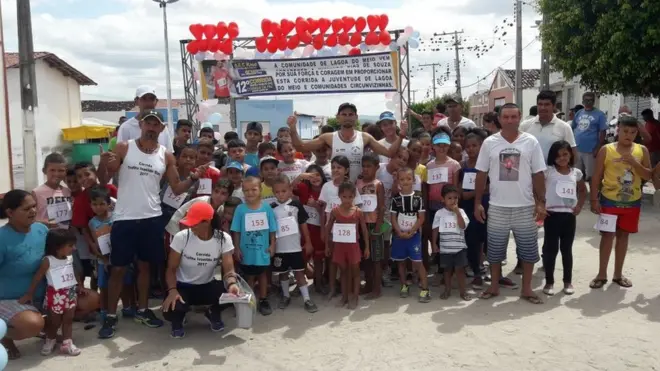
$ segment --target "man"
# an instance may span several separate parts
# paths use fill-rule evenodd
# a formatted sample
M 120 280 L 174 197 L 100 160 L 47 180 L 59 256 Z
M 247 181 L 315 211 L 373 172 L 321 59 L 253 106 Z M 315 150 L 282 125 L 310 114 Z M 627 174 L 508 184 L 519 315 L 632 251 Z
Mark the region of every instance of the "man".
M 161 180 L 165 178 L 172 193 L 178 195 L 188 190 L 200 177 L 207 170 L 207 166 L 201 166 L 185 180 L 180 180 L 174 155 L 166 150 L 159 142 L 160 135 L 166 128 L 162 115 L 154 110 L 141 112 L 139 118 L 140 138 L 118 143 L 114 152 L 102 152 L 98 172 L 101 183 L 105 183 L 112 175 L 119 174 L 118 195 L 114 213 L 114 220 L 110 237 L 112 248 L 110 256 L 111 271 L 108 292 L 108 314 L 99 332 L 99 338 L 110 338 L 114 336 L 117 320 L 116 311 L 126 269 L 137 259 L 138 277 L 138 311 L 134 320 L 152 328 L 159 327 L 164 324 L 148 307 L 150 276 L 150 264 L 162 264 L 165 260 L 163 233 L 164 225 L 159 194 Z
M 518 257 L 523 263 L 523 279 L 521 293 L 522 298 L 534 304 L 542 303 L 541 299 L 533 292 L 531 284 L 534 264 L 539 260 L 536 219 L 541 220 L 545 218 L 545 181 L 544 172 L 546 168 L 540 143 L 532 135 L 519 131 L 521 112 L 516 104 L 508 103 L 502 106 L 499 116 L 502 131 L 489 137 L 483 143 L 476 164 L 477 174 L 475 184 L 475 217 L 478 222 L 485 223 L 486 214 L 481 202 L 487 185 L 487 177 L 490 181 L 490 197 L 487 228 L 488 258 L 491 268 L 492 282 L 490 287 L 482 294 L 481 298 L 488 299 L 499 295 L 499 280 L 501 272 L 501 264 L 505 259 L 510 232 L 513 232 Z
M 294 115 L 288 118 L 287 123 L 290 129 L 293 144 L 297 151 L 303 152 L 320 150 L 324 145 L 331 146 L 331 159 L 338 155 L 344 155 L 349 159 L 351 168 L 349 173 L 351 181 L 355 182 L 362 169 L 361 162 L 365 147 L 369 146 L 374 153 L 392 158 L 396 155 L 407 132 L 407 123 L 403 120 L 400 130 L 400 135 L 391 145 L 389 149 L 374 139 L 370 134 L 361 132 L 355 130 L 355 124 L 358 119 L 357 110 L 356 106 L 351 103 L 344 103 L 339 106 L 336 117 L 340 127 L 338 131 L 331 133 L 325 133 L 320 135 L 314 139 L 306 141 L 301 140 L 297 130 L 297 117 Z
M 378 143 L 382 144 L 385 148 L 389 149 L 392 145 L 398 138 L 397 131 L 396 119 L 394 113 L 390 111 L 386 111 L 380 114 L 379 119 L 376 124 L 380 129 L 382 131 L 384 138 L 379 140 Z M 390 159 L 389 157 L 380 155 L 379 158 L 380 163 L 388 163 Z M 401 146 L 407 147 L 408 143 L 408 139 L 403 139 Z
M 156 94 L 155 89 L 149 86 L 144 85 L 138 87 L 136 90 L 134 101 L 140 112 L 155 109 L 158 101 Z M 130 140 L 138 139 L 141 135 L 142 131 L 139 125 L 139 120 L 135 117 L 127 120 L 121 125 L 117 135 L 117 143 L 126 142 Z M 169 131 L 166 127 L 165 130 L 162 130 L 158 138 L 158 142 L 165 147 L 169 152 L 173 152 L 173 142 Z
M 478 126 L 471 120 L 467 118 L 462 116 L 462 112 L 463 108 L 462 102 L 459 98 L 451 97 L 445 101 L 448 116 L 438 121 L 437 126 L 443 125 L 449 127 L 452 131 L 458 126 L 462 126 L 469 130 Z
M 645 123 L 644 127 L 646 134 L 641 131 L 641 136 L 645 137 L 643 143 L 647 148 L 650 154 L 651 162 L 651 166 L 654 167 L 660 162 L 660 121 L 655 118 L 652 109 L 646 109 L 641 112 L 641 115 Z
M 605 141 L 605 136 L 608 125 L 605 113 L 594 107 L 596 96 L 594 92 L 585 92 L 583 95 L 583 101 L 584 109 L 575 113 L 575 117 L 572 122 L 572 126 L 574 133 L 578 151 L 578 156 L 576 159 L 576 168 L 583 168 L 585 180 L 589 180 L 593 174 L 595 157 Z
M 543 151 L 544 159 L 547 160 L 548 153 L 550 148 L 554 142 L 562 140 L 567 141 L 573 149 L 574 158 L 577 154 L 576 145 L 573 132 L 571 126 L 557 117 L 554 113 L 556 101 L 556 94 L 551 91 L 542 91 L 537 96 L 537 105 L 534 107 L 537 115 L 525 121 L 520 127 L 520 131 L 529 133 L 535 137 L 540 144 Z
M 173 151 L 176 157 L 177 157 L 182 148 L 188 144 L 191 137 L 192 129 L 193 127 L 191 121 L 184 119 L 180 119 L 182 120 L 178 120 L 176 128 L 175 137 L 173 141 Z
M 618 122 L 619 118 L 623 115 L 632 115 L 632 110 L 626 105 L 624 105 L 619 108 L 617 117 L 613 118 L 609 123 L 606 131 L 605 138 L 605 143 L 603 144 L 612 143 L 616 141 L 618 129 Z

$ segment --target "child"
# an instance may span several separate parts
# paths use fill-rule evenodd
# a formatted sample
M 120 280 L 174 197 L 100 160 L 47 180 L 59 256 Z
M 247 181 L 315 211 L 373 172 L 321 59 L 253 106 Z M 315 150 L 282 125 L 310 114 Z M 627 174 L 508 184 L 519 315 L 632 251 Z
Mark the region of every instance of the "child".
M 261 197 L 263 201 L 269 204 L 275 201 L 276 199 L 272 189 L 274 182 L 278 175 L 278 164 L 281 162 L 275 158 L 276 157 L 269 156 L 261 158 L 260 163 L 260 171 L 263 182 L 261 184 Z
M 170 219 L 165 228 L 166 232 L 173 236 L 180 231 L 181 227 L 180 222 L 185 216 L 192 205 L 198 202 L 205 202 L 210 204 L 214 210 L 220 212 L 224 204 L 230 197 L 234 190 L 233 184 L 227 179 L 221 179 L 215 183 L 212 194 L 209 196 L 201 196 L 193 199 L 187 202 L 177 209 Z
M 195 166 L 197 167 L 205 165 L 209 165 L 205 172 L 196 183 L 195 197 L 203 195 L 207 195 L 211 194 L 213 186 L 221 176 L 221 171 L 214 167 L 213 155 L 214 151 L 214 145 L 211 140 L 204 138 L 197 143 L 197 157 Z M 189 175 L 191 171 L 195 171 L 197 168 L 193 168 L 184 172 L 179 169 L 179 175 L 184 179 Z
M 322 187 L 327 181 L 323 170 L 320 166 L 312 164 L 307 169 L 306 174 L 309 175 L 309 179 L 302 180 L 295 185 L 294 193 L 298 196 L 308 215 L 307 223 L 313 250 L 312 254 L 306 257 L 313 260 L 314 272 L 314 279 L 315 291 L 320 294 L 327 295 L 328 291 L 324 284 L 324 280 L 323 276 L 325 264 L 325 245 L 322 237 L 321 220 L 321 216 L 323 209 L 318 201 Z
M 56 344 L 57 331 L 61 326 L 63 339 L 60 352 L 72 356 L 78 356 L 82 351 L 72 343 L 72 329 L 77 300 L 77 296 L 82 289 L 82 285 L 77 285 L 82 280 L 75 275 L 73 264 L 73 251 L 76 240 L 72 232 L 65 229 L 51 229 L 46 238 L 45 255 L 37 272 L 34 277 L 28 290 L 24 296 L 18 300 L 21 305 L 32 301 L 35 291 L 45 277 L 47 281 L 46 296 L 44 300 L 44 308 L 47 312 L 48 318 L 46 329 L 46 337 L 41 350 L 42 356 L 51 354 Z
M 468 133 L 468 129 L 466 127 L 462 126 L 457 126 L 452 130 L 451 141 L 453 143 L 457 143 L 464 151 L 465 147 L 465 140 Z M 463 150 L 463 154 L 465 158 L 465 153 Z
M 168 222 L 174 214 L 178 208 L 192 197 L 196 188 L 199 192 L 199 187 L 195 184 L 186 192 L 175 195 L 167 182 L 164 179 L 161 183 L 161 189 L 160 194 L 162 211 L 164 220 Z M 198 154 L 203 148 L 199 146 L 197 152 L 193 146 L 185 145 L 179 149 L 179 154 L 177 158 L 177 168 L 181 180 L 187 179 L 189 175 L 193 170 L 196 165 Z M 210 189 L 207 194 L 211 194 Z M 165 242 L 169 241 L 168 237 Z M 208 150 L 204 147 L 204 151 Z
M 77 272 L 81 277 L 83 282 L 88 278 L 90 278 L 90 286 L 92 290 L 97 291 L 97 282 L 94 271 L 94 265 L 93 261 L 94 257 L 91 253 L 87 242 L 78 228 L 71 228 L 76 238 L 76 244 L 74 252 L 74 264 L 77 265 Z M 82 192 L 82 188 L 78 182 L 76 177 L 74 164 L 67 167 L 66 178 L 66 184 L 71 193 L 72 198 L 75 198 L 78 194 Z
M 246 126 L 245 132 L 246 146 L 245 163 L 254 168 L 258 168 L 259 162 L 259 158 L 262 158 L 259 150 L 259 146 L 263 139 L 263 129 L 262 125 L 258 122 L 249 122 Z
M 36 221 L 40 222 L 51 228 L 62 228 L 67 229 L 72 218 L 71 201 L 71 190 L 65 187 L 61 184 L 65 179 L 67 171 L 66 159 L 60 154 L 55 152 L 46 156 L 42 171 L 46 179 L 45 183 L 39 186 L 32 191 L 33 197 L 37 203 L 36 208 L 37 210 Z
M 235 161 L 231 161 L 227 164 L 226 169 L 227 177 L 231 182 L 234 188 L 234 192 L 230 196 L 240 198 L 243 202 L 245 201 L 243 193 L 242 186 L 244 172 L 244 168 L 239 162 Z
M 564 140 L 553 143 L 549 150 L 547 162 L 548 168 L 545 173 L 546 183 L 546 208 L 548 214 L 544 221 L 543 265 L 545 269 L 546 281 L 543 291 L 546 295 L 554 295 L 554 271 L 557 254 L 561 251 L 562 258 L 564 287 L 563 292 L 567 295 L 571 295 L 575 292 L 572 283 L 572 270 L 573 260 L 572 247 L 575 236 L 576 224 L 576 217 L 580 212 L 586 199 L 587 190 L 582 172 L 574 166 L 574 160 L 571 145 Z
M 326 179 L 331 179 L 331 167 L 329 159 L 331 154 L 331 147 L 325 144 L 324 146 L 314 151 L 313 152 L 315 158 L 314 163 L 322 168 L 324 172 Z M 314 139 L 316 139 L 317 135 Z
M 264 142 L 260 144 L 259 145 L 258 149 L 259 155 L 259 159 L 261 159 L 265 157 L 274 157 L 276 153 L 276 146 L 271 142 Z
M 650 155 L 646 147 L 634 142 L 639 130 L 637 119 L 631 116 L 624 116 L 619 118 L 618 141 L 601 147 L 597 156 L 593 177 L 591 181 L 591 211 L 601 215 L 598 225 L 601 233 L 599 264 L 599 270 L 595 279 L 591 281 L 590 287 L 594 289 L 602 287 L 607 281 L 607 267 L 613 245 L 615 245 L 615 258 L 613 282 L 625 288 L 632 287 L 632 282 L 627 278 L 623 276 L 622 270 L 628 246 L 628 238 L 630 233 L 636 233 L 638 229 L 641 205 L 642 190 L 641 186 L 642 182 L 651 179 Z M 602 214 L 616 216 L 616 232 L 603 231 L 600 225 L 603 218 Z M 596 192 L 599 188 L 601 193 Z
M 291 142 L 282 140 L 279 140 L 277 144 L 277 151 L 281 154 L 282 158 L 278 165 L 278 170 L 280 174 L 286 175 L 289 179 L 291 181 L 300 175 L 309 165 L 308 161 L 295 158 L 295 150 Z
M 278 129 L 277 134 L 277 142 L 283 141 L 290 142 L 292 141 L 291 132 L 289 128 L 285 126 Z M 294 158 L 303 160 L 305 158 L 304 157 L 303 153 L 299 152 L 295 152 Z M 275 155 L 276 158 L 281 161 L 283 160 L 282 154 L 278 151 Z
M 422 155 L 422 145 L 418 139 L 413 138 L 408 143 L 407 148 L 409 155 L 407 166 L 414 170 L 415 178 L 413 188 L 415 192 L 419 192 L 423 197 L 423 199 L 426 199 L 427 187 L 427 169 L 425 165 L 420 162 Z
M 318 308 L 310 298 L 308 286 L 305 275 L 305 260 L 301 243 L 301 234 L 304 241 L 305 254 L 311 255 L 313 251 L 309 231 L 307 227 L 308 215 L 300 201 L 292 199 L 292 192 L 289 178 L 284 175 L 280 175 L 275 179 L 273 187 L 277 200 L 271 204 L 277 221 L 277 227 L 275 252 L 272 262 L 272 272 L 279 275 L 279 279 L 283 294 L 278 307 L 283 310 L 290 304 L 291 296 L 289 289 L 289 272 L 293 272 L 299 289 L 303 297 L 305 310 L 310 313 L 318 312 Z
M 233 218 L 231 228 L 234 245 L 240 248 L 234 250 L 234 258 L 240 265 L 241 270 L 245 275 L 250 286 L 254 288 L 257 281 L 259 285 L 258 296 L 259 300 L 258 309 L 263 316 L 272 314 L 272 309 L 267 297 L 268 283 L 268 269 L 270 265 L 270 260 L 275 251 L 275 242 L 277 227 L 277 223 L 274 212 L 270 206 L 263 203 L 260 196 L 260 179 L 253 177 L 247 177 L 242 184 L 243 192 L 245 196 L 245 203 L 238 205 Z
M 463 210 L 459 208 L 458 203 L 460 195 L 458 188 L 452 185 L 447 185 L 442 189 L 442 194 L 444 201 L 444 208 L 436 212 L 432 225 L 433 230 L 432 237 L 432 248 L 434 253 L 439 253 L 440 266 L 444 272 L 444 279 L 445 289 L 440 298 L 444 300 L 448 299 L 451 294 L 451 279 L 455 271 L 458 283 L 460 297 L 464 300 L 469 301 L 472 297 L 466 292 L 465 272 L 465 268 L 468 264 L 467 255 L 467 248 L 464 231 L 469 223 L 469 219 Z
M 424 165 L 429 164 L 427 163 L 431 161 L 435 158 L 432 153 L 432 139 L 430 133 L 426 132 L 422 132 L 418 138 L 422 147 L 422 154 L 419 162 Z
M 458 162 L 462 161 L 464 157 L 463 154 L 463 148 L 459 143 L 455 142 L 451 142 L 449 148 L 448 152 L 448 156 Z
M 490 113 L 485 114 L 483 118 L 483 124 L 484 128 L 488 131 L 490 135 L 494 134 L 500 131 L 501 127 L 497 114 L 498 113 L 492 112 L 488 112 Z
M 230 231 L 231 223 L 233 219 L 235 212 L 236 208 L 242 203 L 240 199 L 234 197 L 230 197 L 224 204 L 222 213 L 221 226 L 222 231 L 227 233 L 231 233 Z
M 366 263 L 365 270 L 365 292 L 369 293 L 366 299 L 375 299 L 381 296 L 382 278 L 382 262 L 384 258 L 384 243 L 382 231 L 382 227 L 384 219 L 385 203 L 385 191 L 382 182 L 375 178 L 379 168 L 379 158 L 374 154 L 368 154 L 363 156 L 362 161 L 362 177 L 358 179 L 356 184 L 358 192 L 361 196 L 363 203 L 362 209 L 367 227 L 372 232 L 368 235 L 362 235 L 362 244 L 364 239 L 369 239 L 369 246 L 371 247 L 370 258 Z
M 233 162 L 231 161 L 237 162 L 242 165 L 244 173 L 251 169 L 250 165 L 245 163 L 245 156 L 246 144 L 242 141 L 238 139 L 228 141 L 227 145 L 229 158 L 228 163 Z
M 397 262 L 399 277 L 401 284 L 400 296 L 404 298 L 409 296 L 409 286 L 406 280 L 406 259 L 412 262 L 413 270 L 417 271 L 421 285 L 421 289 L 418 300 L 423 303 L 429 302 L 431 298 L 428 286 L 427 274 L 422 261 L 421 229 L 424 223 L 425 211 L 422 197 L 414 192 L 413 188 L 414 180 L 414 171 L 409 168 L 403 168 L 398 171 L 397 177 L 400 190 L 398 195 L 392 198 L 390 210 L 390 218 L 393 230 L 391 255 L 393 261 Z
M 192 128 L 192 124 L 190 121 L 183 119 L 178 120 L 175 133 L 175 137 L 173 141 L 173 150 L 174 155 L 178 157 L 182 149 L 186 147 L 191 137 Z
M 337 306 L 342 307 L 348 304 L 348 309 L 356 309 L 358 304 L 358 298 L 360 287 L 360 270 L 359 266 L 362 255 L 368 260 L 370 253 L 369 238 L 364 238 L 365 249 L 364 254 L 360 254 L 360 247 L 358 241 L 358 234 L 368 237 L 368 232 L 363 214 L 358 207 L 354 206 L 356 191 L 354 184 L 347 180 L 340 184 L 338 191 L 341 202 L 338 206 L 333 208 L 330 213 L 326 238 L 326 257 L 332 256 L 333 263 L 340 267 L 341 273 L 341 287 L 342 297 Z M 335 279 L 330 273 L 331 282 Z M 334 294 L 331 290 L 330 297 Z

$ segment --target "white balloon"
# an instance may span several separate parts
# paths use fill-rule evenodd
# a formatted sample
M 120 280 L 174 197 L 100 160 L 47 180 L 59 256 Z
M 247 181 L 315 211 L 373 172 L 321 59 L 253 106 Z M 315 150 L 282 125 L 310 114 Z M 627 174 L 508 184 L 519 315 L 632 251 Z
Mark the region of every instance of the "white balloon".
M 302 57 L 303 52 L 301 48 L 297 48 L 293 51 L 292 56 L 292 58 L 298 58 Z
M 386 108 L 389 110 L 395 110 L 396 106 L 394 102 L 390 101 L 386 102 Z
M 398 93 L 394 93 L 392 96 L 391 100 L 395 102 L 399 102 L 401 97 L 402 96 Z
M 253 50 L 245 50 L 243 53 L 244 60 L 245 59 L 254 59 L 255 57 L 255 51 Z
M 304 57 L 308 57 L 312 55 L 315 49 L 314 50 L 314 46 L 311 45 L 307 45 L 304 49 L 302 55 Z
M 206 56 L 206 52 L 197 52 L 199 53 L 195 54 L 194 59 L 199 62 L 201 62 L 205 60 Z
M 408 41 L 410 37 L 410 35 L 406 35 L 405 33 L 401 35 L 400 35 L 398 39 L 396 40 L 397 44 L 397 45 L 401 46 L 405 45 Z
M 220 61 L 224 60 L 225 56 L 224 53 L 220 52 L 215 52 L 213 56 L 216 61 Z M 238 51 L 238 49 L 235 53 L 235 57 Z
M 404 28 L 404 34 L 409 35 L 407 36 L 411 36 L 414 31 L 412 26 L 406 26 L 408 27 Z

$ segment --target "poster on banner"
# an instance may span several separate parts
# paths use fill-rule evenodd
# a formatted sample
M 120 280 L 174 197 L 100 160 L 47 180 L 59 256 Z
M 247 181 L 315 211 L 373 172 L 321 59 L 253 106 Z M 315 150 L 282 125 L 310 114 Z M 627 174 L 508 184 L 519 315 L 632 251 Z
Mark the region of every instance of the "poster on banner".
M 230 91 L 229 87 L 232 82 L 227 67 L 227 61 L 205 60 L 199 64 L 201 92 L 203 100 L 206 100 L 215 98 L 220 99 L 230 97 Z
M 232 96 L 239 97 L 270 95 L 305 94 L 349 93 L 368 92 L 390 92 L 399 90 L 399 65 L 398 52 L 387 52 L 350 56 L 324 57 L 315 58 L 280 60 L 235 60 L 229 61 L 228 67 L 231 83 L 229 87 Z

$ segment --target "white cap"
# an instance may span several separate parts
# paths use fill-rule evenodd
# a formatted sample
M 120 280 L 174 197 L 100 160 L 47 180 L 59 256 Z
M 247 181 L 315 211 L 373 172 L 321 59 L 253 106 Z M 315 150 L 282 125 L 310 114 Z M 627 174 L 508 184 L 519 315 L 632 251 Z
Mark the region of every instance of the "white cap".
M 151 94 L 155 96 L 156 96 L 156 93 L 154 88 L 150 86 L 146 85 L 142 85 L 137 88 L 136 91 L 135 97 L 140 98 L 147 94 Z

